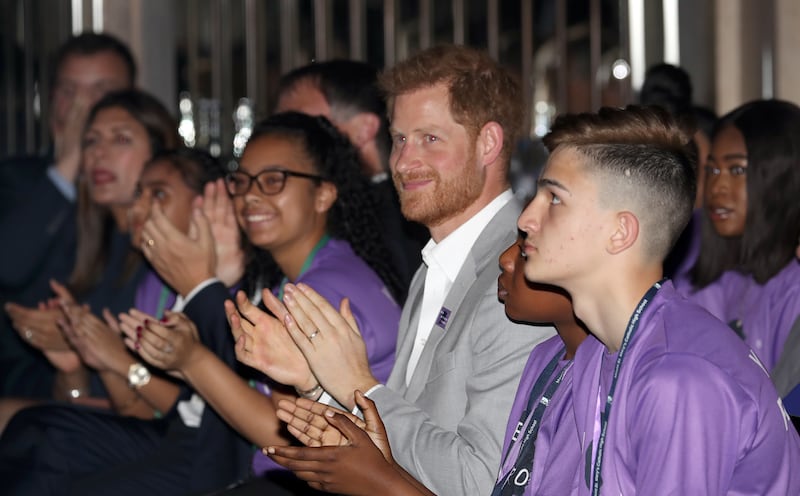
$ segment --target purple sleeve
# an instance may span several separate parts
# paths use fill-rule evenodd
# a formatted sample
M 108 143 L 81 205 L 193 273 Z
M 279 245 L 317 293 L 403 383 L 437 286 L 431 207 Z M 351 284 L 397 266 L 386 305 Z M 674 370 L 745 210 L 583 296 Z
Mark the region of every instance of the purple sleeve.
M 727 493 L 743 436 L 754 435 L 747 430 L 757 424 L 757 415 L 750 399 L 726 373 L 705 360 L 687 355 L 671 355 L 660 359 L 646 369 L 632 388 L 628 422 L 630 458 L 637 461 L 635 486 L 637 494 L 695 494 L 714 495 Z
M 323 270 L 300 278 L 302 282 L 312 288 L 338 310 L 342 300 L 346 297 L 350 298 L 351 307 L 362 337 L 365 343 L 370 366 L 375 377 L 382 382 L 386 381 L 393 365 L 400 309 L 378 286 L 366 294 L 363 289 L 353 287 L 359 281 L 348 281 L 338 277 L 334 280 Z

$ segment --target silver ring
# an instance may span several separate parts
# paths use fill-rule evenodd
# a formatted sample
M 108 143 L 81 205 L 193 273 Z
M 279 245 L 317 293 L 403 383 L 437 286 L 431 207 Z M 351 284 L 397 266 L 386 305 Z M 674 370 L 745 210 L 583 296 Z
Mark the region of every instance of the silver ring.
M 33 332 L 31 329 L 27 328 L 25 328 L 24 331 L 24 336 L 26 340 L 31 341 L 34 333 Z
M 163 348 L 162 352 L 168 354 L 173 352 L 174 351 L 173 347 L 169 344 L 168 344 Z
M 313 340 L 320 332 L 319 329 L 316 329 L 315 331 L 311 333 L 308 337 L 309 340 Z
M 155 241 L 151 238 L 146 241 L 146 242 L 148 246 L 153 247 L 155 243 Z

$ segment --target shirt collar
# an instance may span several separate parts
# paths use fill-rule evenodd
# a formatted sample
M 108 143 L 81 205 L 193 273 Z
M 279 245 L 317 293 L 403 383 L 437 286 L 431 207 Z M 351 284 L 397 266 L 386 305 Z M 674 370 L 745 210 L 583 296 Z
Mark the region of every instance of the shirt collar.
M 434 266 L 443 272 L 451 282 L 455 280 L 468 255 L 481 233 L 493 218 L 513 197 L 513 192 L 509 189 L 499 195 L 472 217 L 438 243 L 431 238 L 422 250 L 422 258 L 428 268 Z

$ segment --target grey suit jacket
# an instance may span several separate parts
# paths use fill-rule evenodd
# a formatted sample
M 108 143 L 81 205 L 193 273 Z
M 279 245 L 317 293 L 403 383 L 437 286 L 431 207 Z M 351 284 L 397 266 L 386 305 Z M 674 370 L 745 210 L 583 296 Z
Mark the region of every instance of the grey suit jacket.
M 521 373 L 533 346 L 555 334 L 554 328 L 514 324 L 508 320 L 497 297 L 498 256 L 516 239 L 516 221 L 521 209 L 520 202 L 513 200 L 499 211 L 478 238 L 442 305 L 451 311 L 443 329 L 437 324 L 433 328 L 408 386 L 405 381 L 407 366 L 416 336 L 426 271 L 424 264 L 416 273 L 400 321 L 395 365 L 386 386 L 370 393 L 386 425 L 395 459 L 414 476 L 438 495 L 475 495 L 490 494 L 499 466 L 505 429 Z

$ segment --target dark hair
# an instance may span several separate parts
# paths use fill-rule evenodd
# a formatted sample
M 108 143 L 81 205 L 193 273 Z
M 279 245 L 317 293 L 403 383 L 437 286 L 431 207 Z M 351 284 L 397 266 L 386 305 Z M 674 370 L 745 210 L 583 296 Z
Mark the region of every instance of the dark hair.
M 654 105 L 662 107 L 674 116 L 691 115 L 692 97 L 692 85 L 689 75 L 684 69 L 670 64 L 663 63 L 652 66 L 647 70 L 639 96 L 639 100 L 642 105 Z
M 698 287 L 703 287 L 718 279 L 725 270 L 737 270 L 752 277 L 760 284 L 764 284 L 794 258 L 800 232 L 800 132 L 800 108 L 792 103 L 776 100 L 760 100 L 744 104 L 721 118 L 714 131 L 714 138 L 723 129 L 733 125 L 743 136 L 747 154 L 746 188 L 748 201 L 745 226 L 741 238 L 725 239 L 717 234 L 706 215 L 702 232 L 700 256 L 693 270 L 693 283 Z
M 711 137 L 718 118 L 717 114 L 714 111 L 707 107 L 696 105 L 691 106 L 691 112 L 695 121 L 697 129 L 703 132 L 706 136 Z
M 51 87 L 53 86 L 66 59 L 72 56 L 88 56 L 106 52 L 112 53 L 122 60 L 128 71 L 128 80 L 131 87 L 135 84 L 137 73 L 136 63 L 127 45 L 115 37 L 104 33 L 84 32 L 69 39 L 59 47 L 54 60 Z
M 452 45 L 441 45 L 424 50 L 392 67 L 381 75 L 380 84 L 387 96 L 387 104 L 391 113 L 395 98 L 404 94 L 443 83 L 448 87 L 450 110 L 454 120 L 466 128 L 473 139 L 487 122 L 497 122 L 503 129 L 503 161 L 507 167 L 522 127 L 521 88 L 517 78 L 482 51 L 464 46 Z
M 266 136 L 283 138 L 300 144 L 312 163 L 316 173 L 337 187 L 337 198 L 327 214 L 327 232 L 330 236 L 347 241 L 357 255 L 371 267 L 399 302 L 404 286 L 386 255 L 387 251 L 380 233 L 380 220 L 377 216 L 377 201 L 368 179 L 361 173 L 356 151 L 347 138 L 343 135 L 324 116 L 312 116 L 295 112 L 287 112 L 274 115 L 256 125 L 249 140 L 249 144 Z M 271 288 L 281 282 L 283 274 L 269 253 L 250 244 L 244 283 L 244 290 L 251 295 L 260 287 Z
M 382 165 L 388 163 L 388 159 L 391 143 L 389 134 L 385 100 L 377 84 L 378 70 L 373 66 L 364 62 L 340 59 L 309 64 L 295 69 L 281 77 L 278 90 L 279 95 L 289 93 L 296 89 L 299 84 L 310 83 L 318 89 L 330 107 L 335 120 L 346 120 L 359 113 L 373 113 L 380 119 L 380 126 L 375 138 Z
M 185 184 L 195 193 L 202 194 L 206 183 L 214 181 L 224 176 L 225 171 L 218 160 L 205 150 L 190 148 L 180 148 L 171 150 L 165 150 L 157 153 L 145 164 L 144 171 L 159 162 L 168 162 L 180 175 Z
M 561 146 L 573 149 L 587 159 L 582 162 L 588 173 L 601 177 L 598 184 L 601 203 L 613 205 L 620 201 L 628 208 L 632 207 L 640 223 L 646 253 L 663 261 L 690 219 L 695 196 L 696 174 L 687 147 L 691 135 L 667 111 L 659 107 L 632 106 L 623 109 L 603 108 L 598 112 L 559 116 L 555 121 L 549 134 L 542 139 L 550 152 Z
M 78 197 L 76 262 L 69 282 L 71 290 L 77 295 L 83 294 L 91 289 L 100 279 L 107 265 L 111 239 L 114 229 L 114 221 L 108 209 L 97 205 L 91 200 L 85 177 L 79 184 Z M 97 102 L 90 111 L 86 123 L 87 130 L 101 110 L 112 108 L 121 108 L 143 126 L 147 134 L 152 155 L 164 150 L 177 147 L 180 141 L 177 131 L 177 123 L 163 106 L 153 96 L 138 90 L 129 89 L 110 93 Z M 126 269 L 123 273 L 123 278 L 129 277 L 138 264 L 139 256 L 131 254 L 126 262 Z

